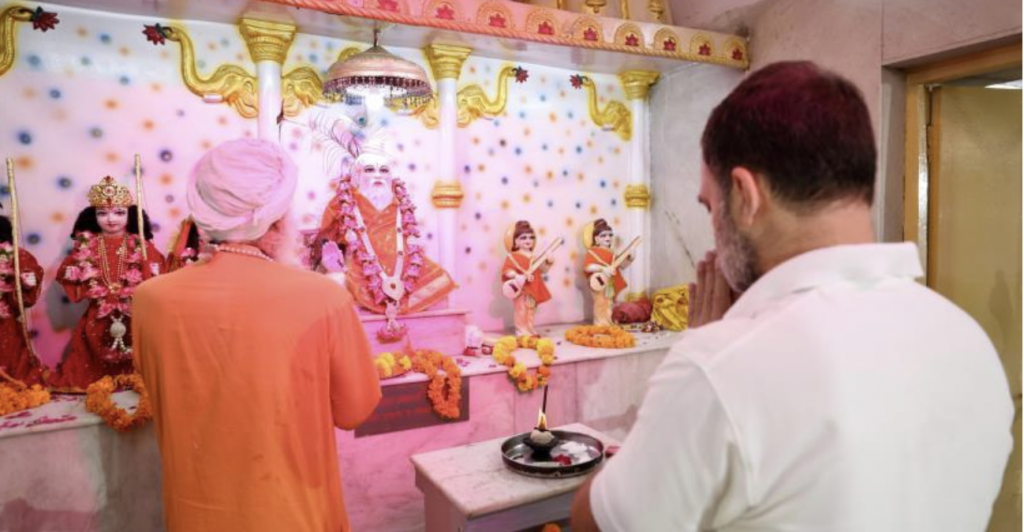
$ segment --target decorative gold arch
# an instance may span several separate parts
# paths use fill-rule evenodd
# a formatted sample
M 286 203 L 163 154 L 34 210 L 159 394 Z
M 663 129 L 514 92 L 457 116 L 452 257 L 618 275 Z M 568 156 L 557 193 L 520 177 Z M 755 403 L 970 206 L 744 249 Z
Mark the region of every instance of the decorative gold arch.
M 644 35 L 640 27 L 636 23 L 627 22 L 622 24 L 616 29 L 614 42 L 619 45 L 633 47 L 642 50 L 647 48 Z

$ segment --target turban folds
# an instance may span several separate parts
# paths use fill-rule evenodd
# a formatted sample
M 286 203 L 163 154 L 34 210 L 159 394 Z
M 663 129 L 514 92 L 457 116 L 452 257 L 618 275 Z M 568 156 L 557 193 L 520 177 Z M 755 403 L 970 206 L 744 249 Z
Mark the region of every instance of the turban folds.
M 214 241 L 240 242 L 257 240 L 267 232 L 271 225 L 282 218 L 289 210 L 297 183 L 297 168 L 286 152 L 277 143 L 255 139 L 240 139 L 223 143 L 206 153 L 195 166 L 188 184 L 187 201 L 196 224 Z

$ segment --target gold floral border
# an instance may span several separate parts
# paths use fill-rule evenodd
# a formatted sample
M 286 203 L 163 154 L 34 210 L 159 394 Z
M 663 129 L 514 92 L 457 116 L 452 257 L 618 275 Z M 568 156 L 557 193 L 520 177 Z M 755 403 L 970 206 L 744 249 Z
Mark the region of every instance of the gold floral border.
M 647 48 L 643 32 L 639 25 L 631 22 L 627 22 L 619 26 L 616 30 L 613 43 L 623 46 L 633 47 L 641 50 Z
M 516 30 L 515 22 L 512 11 L 507 6 L 500 2 L 494 1 L 487 1 L 481 5 L 477 12 L 476 23 L 482 25 L 494 28 Z
M 661 28 L 656 32 L 651 47 L 656 50 L 673 53 L 677 52 L 681 50 L 680 39 L 675 31 L 669 28 Z
M 600 22 L 595 16 L 585 15 L 576 18 L 571 23 L 570 29 L 567 33 L 575 40 L 587 42 L 596 42 L 601 43 L 605 42 L 604 30 Z M 588 39 L 587 30 L 593 30 L 593 38 Z
M 540 35 L 549 35 L 553 36 L 557 34 L 559 25 L 555 14 L 547 9 L 539 8 L 531 11 L 527 17 L 525 31 Z M 546 31 L 542 31 L 543 24 L 546 24 Z

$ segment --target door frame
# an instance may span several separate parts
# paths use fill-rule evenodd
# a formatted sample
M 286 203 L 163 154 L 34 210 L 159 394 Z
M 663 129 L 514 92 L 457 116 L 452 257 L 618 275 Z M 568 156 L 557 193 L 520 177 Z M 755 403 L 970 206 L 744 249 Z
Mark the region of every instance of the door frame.
M 931 116 L 929 86 L 958 79 L 1020 66 L 1022 62 L 1022 43 L 1018 43 L 945 60 L 909 69 L 906 73 L 905 89 L 905 131 L 904 216 L 903 233 L 904 241 L 915 242 L 918 246 L 925 275 L 924 283 L 928 284 L 928 232 L 929 204 L 935 192 L 929 185 L 929 171 L 928 134 Z

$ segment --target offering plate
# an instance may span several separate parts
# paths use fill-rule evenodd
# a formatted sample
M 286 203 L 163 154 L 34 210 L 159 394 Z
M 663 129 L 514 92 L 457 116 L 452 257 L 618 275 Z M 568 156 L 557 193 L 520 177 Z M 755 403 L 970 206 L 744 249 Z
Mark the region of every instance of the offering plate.
M 523 475 L 544 478 L 565 478 L 586 474 L 600 464 L 604 457 L 604 445 L 598 440 L 588 435 L 571 431 L 552 430 L 551 432 L 557 439 L 557 444 L 546 452 L 537 452 L 528 445 L 526 441 L 530 436 L 529 432 L 514 436 L 504 441 L 501 447 L 503 461 L 508 468 Z

